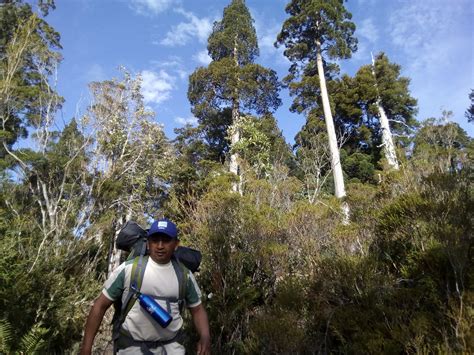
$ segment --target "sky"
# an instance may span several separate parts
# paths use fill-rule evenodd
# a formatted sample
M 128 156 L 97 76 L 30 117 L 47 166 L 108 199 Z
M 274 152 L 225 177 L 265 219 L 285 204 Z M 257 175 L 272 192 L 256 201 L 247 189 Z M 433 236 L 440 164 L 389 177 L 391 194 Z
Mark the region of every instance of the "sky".
M 57 74 L 58 91 L 67 100 L 58 117 L 59 122 L 66 122 L 85 113 L 90 97 L 88 83 L 120 77 L 118 67 L 123 66 L 133 73 L 141 73 L 143 80 L 142 92 L 147 106 L 156 111 L 156 120 L 162 124 L 169 139 L 174 137 L 174 129 L 196 121 L 191 112 L 187 97 L 188 77 L 198 66 L 205 66 L 211 61 L 207 53 L 207 40 L 214 21 L 221 19 L 223 10 L 231 0 L 56 0 L 56 8 L 45 19 L 60 33 L 63 59 Z M 468 96 L 474 86 L 474 0 L 349 0 L 346 4 L 357 27 L 355 34 L 359 41 L 358 50 L 351 59 L 338 62 L 342 73 L 354 75 L 360 66 L 371 63 L 371 53 L 385 52 L 391 61 L 402 66 L 402 75 L 411 78 L 410 88 L 412 96 L 418 100 L 418 120 L 422 121 L 430 117 L 440 118 L 443 110 L 453 110 L 453 120 L 461 125 L 470 136 L 474 137 L 474 124 L 468 123 L 464 114 L 470 103 Z M 260 53 L 257 62 L 276 71 L 280 79 L 286 75 L 290 64 L 283 55 L 283 48 L 275 48 L 273 44 L 287 15 L 284 10 L 288 0 L 246 0 L 247 5 L 253 18 L 259 42 Z M 280 95 L 284 104 L 274 113 L 288 143 L 294 143 L 294 137 L 305 122 L 305 116 L 288 112 L 292 100 L 284 88 Z

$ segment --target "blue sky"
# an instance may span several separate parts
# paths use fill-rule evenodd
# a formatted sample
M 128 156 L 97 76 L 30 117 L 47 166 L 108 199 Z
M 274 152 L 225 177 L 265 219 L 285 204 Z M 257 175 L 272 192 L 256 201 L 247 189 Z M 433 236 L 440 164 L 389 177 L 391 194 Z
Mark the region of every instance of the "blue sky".
M 58 71 L 58 90 L 67 100 L 59 117 L 59 122 L 66 122 L 72 117 L 84 113 L 90 98 L 87 84 L 92 81 L 106 80 L 119 75 L 117 68 L 122 65 L 134 73 L 143 73 L 143 92 L 147 105 L 156 112 L 156 120 L 163 124 L 167 137 L 174 138 L 173 129 L 194 121 L 186 95 L 189 75 L 199 66 L 209 63 L 206 49 L 207 39 L 214 21 L 220 19 L 224 8 L 231 0 L 57 0 L 57 9 L 47 17 L 47 21 L 61 34 L 64 59 Z M 342 73 L 354 74 L 360 66 L 370 63 L 370 53 L 386 52 L 391 61 L 402 65 L 402 74 L 411 78 L 411 94 L 418 99 L 419 110 L 418 119 L 423 120 L 429 117 L 440 117 L 442 109 L 454 111 L 453 120 L 459 123 L 470 135 L 474 137 L 474 125 L 467 123 L 464 113 L 469 105 L 468 95 L 474 86 L 474 2 L 470 0 L 350 0 L 345 4 L 351 12 L 357 27 L 356 34 L 359 40 L 359 49 L 352 59 L 340 62 Z M 287 74 L 289 63 L 282 54 L 283 49 L 274 49 L 273 44 L 283 22 L 287 17 L 284 10 L 287 0 L 247 0 L 246 2 L 255 21 L 260 50 L 259 63 L 276 71 L 281 79 Z M 287 141 L 291 143 L 305 121 L 304 116 L 290 113 L 288 109 L 291 101 L 285 89 L 280 93 L 284 103 L 275 115 Z

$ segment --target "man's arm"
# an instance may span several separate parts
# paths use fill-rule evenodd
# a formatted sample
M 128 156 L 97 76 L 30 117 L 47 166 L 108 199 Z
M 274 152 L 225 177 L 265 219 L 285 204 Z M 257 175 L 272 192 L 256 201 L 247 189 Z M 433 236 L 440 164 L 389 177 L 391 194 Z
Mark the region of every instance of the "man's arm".
M 211 346 L 210 337 L 209 324 L 207 314 L 203 305 L 199 304 L 198 306 L 190 308 L 189 309 L 191 313 L 195 327 L 200 337 L 197 347 L 197 355 L 209 355 Z
M 85 331 L 83 341 L 81 348 L 81 355 L 87 355 L 91 354 L 93 342 L 97 332 L 99 328 L 103 318 L 106 311 L 113 303 L 113 301 L 109 300 L 105 295 L 101 293 L 99 297 L 95 300 L 93 305 L 88 316 L 85 327 Z

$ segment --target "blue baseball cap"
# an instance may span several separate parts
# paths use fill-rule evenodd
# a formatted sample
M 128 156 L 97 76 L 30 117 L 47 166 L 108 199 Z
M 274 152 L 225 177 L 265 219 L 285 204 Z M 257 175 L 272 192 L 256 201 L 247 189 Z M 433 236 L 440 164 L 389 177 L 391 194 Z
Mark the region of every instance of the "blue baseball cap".
M 164 234 L 170 237 L 171 238 L 178 238 L 178 231 L 176 225 L 168 219 L 164 218 L 165 219 L 159 219 L 153 222 L 150 228 L 147 233 L 147 237 L 149 237 L 156 234 Z

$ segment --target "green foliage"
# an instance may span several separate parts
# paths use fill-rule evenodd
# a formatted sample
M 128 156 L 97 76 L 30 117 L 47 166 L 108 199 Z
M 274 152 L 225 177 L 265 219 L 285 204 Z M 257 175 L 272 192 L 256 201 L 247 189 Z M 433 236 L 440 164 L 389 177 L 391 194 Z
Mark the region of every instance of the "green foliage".
M 361 182 L 369 183 L 374 181 L 374 175 L 375 167 L 371 162 L 371 158 L 369 155 L 361 153 L 354 153 L 343 160 L 344 170 L 351 179 Z
M 224 9 L 222 20 L 214 23 L 213 31 L 208 39 L 208 52 L 213 60 L 208 67 L 199 67 L 189 78 L 188 96 L 194 116 L 198 118 L 199 124 L 196 134 L 201 134 L 214 156 L 223 162 L 225 156 L 230 150 L 229 131 L 232 125 L 237 125 L 240 116 L 255 114 L 264 116 L 275 110 L 282 104 L 278 94 L 280 85 L 275 71 L 254 63 L 255 58 L 258 54 L 258 45 L 253 20 L 243 0 L 233 0 L 229 6 Z
M 61 59 L 58 51 L 61 47 L 59 34 L 43 19 L 34 14 L 30 4 L 19 1 L 8 1 L 0 6 L 0 23 L 2 35 L 0 39 L 0 93 L 2 100 L 0 113 L 3 132 L 1 140 L 9 150 L 18 139 L 27 137 L 27 128 L 41 126 L 50 114 L 60 107 L 63 100 L 48 83 L 47 77 L 51 74 Z M 6 152 L 3 143 L 0 149 L 0 159 L 4 159 Z M 46 14 L 50 4 L 43 3 L 42 8 Z
M 413 300 L 420 299 L 418 304 L 413 304 L 421 311 L 439 315 L 435 318 L 428 317 L 424 335 L 431 338 L 425 342 L 442 346 L 444 342 L 454 350 L 465 349 L 471 338 L 468 330 L 472 325 L 472 316 L 462 308 L 466 307 L 472 310 L 472 304 L 468 304 L 472 294 L 472 213 L 473 204 L 472 190 L 469 186 L 470 176 L 462 175 L 432 175 L 427 179 L 421 192 L 404 195 L 382 211 L 377 228 L 378 238 L 374 244 L 381 261 L 385 264 L 386 269 L 405 282 L 407 287 L 415 292 Z
M 396 134 L 396 141 L 403 146 L 407 146 L 414 131 L 418 124 L 415 118 L 417 110 L 417 100 L 410 96 L 409 86 L 410 78 L 400 76 L 401 70 L 401 66 L 395 63 L 391 63 L 385 54 L 382 52 L 375 56 L 374 65 L 366 65 L 361 67 L 354 78 L 357 86 L 358 94 L 360 98 L 358 104 L 364 114 L 363 123 L 373 131 L 375 137 L 380 137 L 382 133 L 380 127 L 379 119 L 380 114 L 376 104 L 380 99 L 380 104 L 383 108 L 389 120 L 391 133 Z M 375 138 L 374 142 L 380 141 L 380 138 Z
M 8 322 L 3 319 L 1 320 L 0 321 L 0 353 L 8 353 L 10 352 L 10 348 L 9 344 L 11 343 L 13 339 L 12 331 L 12 327 Z
M 270 161 L 270 143 L 269 139 L 262 130 L 261 125 L 255 117 L 246 116 L 241 118 L 237 124 L 233 129 L 238 129 L 241 133 L 241 138 L 232 148 L 231 152 L 236 152 L 251 165 L 256 175 L 262 177 L 271 168 Z
M 219 334 L 213 345 L 218 353 L 289 353 L 326 352 L 359 353 L 453 352 L 468 351 L 472 342 L 471 330 L 473 325 L 472 222 L 473 199 L 468 175 L 433 175 L 409 192 L 402 192 L 395 200 L 377 187 L 361 183 L 349 184 L 347 201 L 353 206 L 352 225 L 336 225 L 338 206 L 326 200 L 327 208 L 293 200 L 287 210 L 271 204 L 271 189 L 265 190 L 261 184 L 252 183 L 252 195 L 241 197 L 229 193 L 229 184 L 213 186 L 198 204 L 188 229 L 189 239 L 210 258 L 205 262 L 199 279 L 206 294 L 211 295 L 207 301 L 213 334 Z M 389 184 L 383 186 L 398 188 L 395 181 L 404 175 L 383 175 Z
M 74 342 L 80 341 L 85 313 L 89 305 L 86 300 L 96 295 L 101 285 L 92 279 L 97 276 L 94 271 L 97 261 L 92 249 L 89 244 L 82 245 L 71 240 L 64 239 L 61 245 L 49 245 L 46 252 L 41 254 L 34 269 L 30 269 L 39 247 L 39 241 L 34 236 L 39 231 L 24 221 L 17 221 L 17 225 L 9 225 L 0 243 L 0 255 L 2 263 L 0 294 L 1 299 L 0 308 L 2 314 L 11 325 L 10 329 L 15 343 L 8 345 L 13 349 L 29 353 L 33 353 L 34 346 L 40 346 L 45 352 L 57 352 L 71 347 Z M 89 273 L 91 279 L 83 277 Z M 23 226 L 24 230 L 17 230 Z M 23 342 L 19 341 L 23 336 Z
M 260 311 L 255 315 L 255 319 L 252 323 L 251 328 L 250 340 L 245 348 L 245 352 L 254 354 L 261 353 L 284 354 L 297 353 L 310 353 L 313 348 L 314 344 L 309 344 L 306 336 L 306 332 L 308 313 L 305 295 L 306 282 L 302 279 L 295 277 L 289 276 L 277 284 L 275 298 L 272 305 Z
M 411 162 L 414 168 L 421 171 L 423 175 L 435 172 L 456 172 L 463 168 L 469 168 L 472 162 L 469 156 L 468 151 L 472 145 L 472 140 L 462 128 L 457 123 L 449 122 L 453 112 L 445 111 L 440 119 L 431 118 L 423 122 L 419 132 L 414 141 L 413 158 Z
M 355 30 L 355 25 L 350 20 L 352 16 L 343 5 L 343 1 L 337 0 L 324 1 L 318 0 L 305 1 L 303 0 L 292 0 L 286 7 L 286 11 L 290 16 L 284 23 L 281 31 L 277 38 L 277 44 L 283 44 L 284 43 L 287 47 L 285 54 L 291 61 L 299 61 L 305 58 L 311 57 L 310 52 L 314 50 L 316 40 L 320 43 L 323 52 L 327 52 L 330 58 L 350 58 L 352 52 L 356 50 L 357 44 L 357 40 L 352 36 Z
M 119 224 L 129 217 L 146 223 L 148 217 L 163 214 L 178 222 L 183 244 L 202 250 L 203 262 L 197 278 L 203 292 L 211 327 L 214 354 L 399 353 L 472 353 L 474 318 L 472 140 L 445 112 L 443 119 L 425 121 L 414 138 L 409 157 L 402 154 L 400 171 L 382 171 L 377 101 L 382 103 L 397 133 L 413 135 L 416 102 L 408 93 L 409 80 L 400 76 L 400 68 L 381 53 L 376 58 L 373 75 L 371 66 L 363 66 L 354 77 L 340 76 L 336 65 L 324 62 L 334 122 L 345 141 L 341 154 L 344 170 L 349 182 L 345 201 L 351 208 L 350 223 L 341 225 L 341 201 L 330 196 L 332 184 L 326 128 L 323 122 L 315 52 L 318 40 L 325 58 L 347 58 L 355 48 L 354 25 L 342 1 L 292 0 L 286 9 L 289 15 L 277 40 L 293 63 L 286 81 L 295 99 L 291 110 L 307 113 L 307 122 L 297 136 L 293 156 L 271 112 L 280 105 L 276 72 L 253 63 L 259 51 L 252 18 L 243 0 L 234 0 L 224 11 L 223 18 L 215 24 L 207 46 L 213 61 L 207 68 L 198 68 L 190 77 L 188 96 L 200 125 L 178 129 L 172 146 L 146 109 L 140 92 L 141 80 L 124 70 L 120 78 L 90 84 L 94 99 L 85 118 L 73 119 L 60 131 L 52 131 L 49 113 L 34 100 L 47 98 L 60 105 L 60 99 L 38 83 L 29 62 L 38 59 L 49 68 L 58 60 L 59 36 L 42 20 L 31 17 L 30 5 L 11 1 L 0 8 L 1 24 L 6 34 L 0 41 L 1 53 L 14 53 L 9 41 L 15 36 L 26 41 L 28 51 L 22 54 L 21 70 L 12 76 L 11 86 L 3 86 L 1 94 L 11 94 L 9 121 L 0 135 L 8 148 L 29 129 L 41 149 L 21 149 L 1 162 L 0 191 L 0 353 L 76 353 L 90 302 L 99 292 L 108 267 L 107 255 Z M 242 195 L 229 192 L 237 180 L 223 165 L 228 154 L 239 153 L 244 174 Z M 231 148 L 228 138 L 231 126 L 239 131 L 240 141 Z M 0 64 L 3 76 L 11 58 L 4 55 Z M 55 6 L 51 1 L 42 1 L 44 11 Z M 195 343 L 188 343 L 188 351 L 194 351 Z
M 295 96 L 291 109 L 298 112 L 308 111 L 312 109 L 317 109 L 321 105 L 319 75 L 326 75 L 328 79 L 338 72 L 338 67 L 324 61 L 325 66 L 324 73 L 318 73 L 316 63 L 316 52 L 327 53 L 328 58 L 350 58 L 351 54 L 357 47 L 357 41 L 353 36 L 355 25 L 350 20 L 352 16 L 345 8 L 342 1 L 337 0 L 325 1 L 314 0 L 310 1 L 293 0 L 286 6 L 286 11 L 290 16 L 283 24 L 282 29 L 277 38 L 276 45 L 285 45 L 286 49 L 284 55 L 293 63 L 289 70 L 289 74 L 284 80 L 290 90 L 290 95 Z
M 12 327 L 7 320 L 0 320 L 0 353 L 11 354 L 33 354 L 40 353 L 45 350 L 46 340 L 46 336 L 49 331 L 38 324 L 35 324 L 27 333 L 23 335 L 19 341 L 14 341 L 12 334 Z
M 214 22 L 213 30 L 208 40 L 208 51 L 213 61 L 219 61 L 222 59 L 231 57 L 235 59 L 240 67 L 252 63 L 258 54 L 258 46 L 256 33 L 250 13 L 243 0 L 232 0 L 230 5 L 224 9 L 222 20 Z
M 468 109 L 466 110 L 465 115 L 465 116 L 468 120 L 468 122 L 473 122 L 474 120 L 474 90 L 471 90 L 471 93 L 469 94 L 469 98 L 471 102 L 471 103 Z

